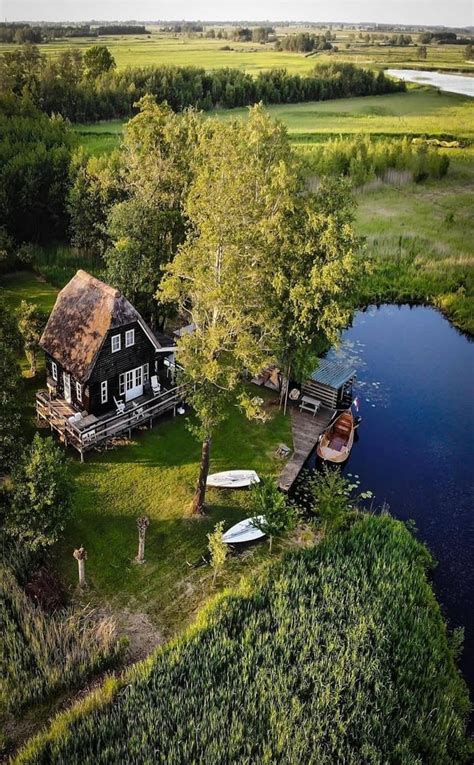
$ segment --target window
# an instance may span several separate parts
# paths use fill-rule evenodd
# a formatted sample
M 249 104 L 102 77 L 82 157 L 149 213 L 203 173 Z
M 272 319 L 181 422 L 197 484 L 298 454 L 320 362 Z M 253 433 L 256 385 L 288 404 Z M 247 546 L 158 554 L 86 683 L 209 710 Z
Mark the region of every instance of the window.
M 144 383 L 148 382 L 149 378 L 149 365 L 148 363 L 143 366 L 143 381 Z
M 102 383 L 101 381 L 101 402 L 102 404 L 107 403 L 108 399 L 108 383 L 107 381 L 103 381 Z
M 51 366 L 52 372 L 52 376 L 53 380 L 57 381 L 58 379 L 58 369 L 57 364 L 53 361 Z
M 111 347 L 112 353 L 119 351 L 120 351 L 121 347 L 121 336 L 119 335 L 114 335 L 116 336 L 112 336 L 111 343 Z
M 129 347 L 134 345 L 134 341 L 135 337 L 134 334 L 134 329 L 130 329 L 132 330 L 127 330 L 125 334 L 125 347 Z
M 125 392 L 125 374 L 123 373 L 124 374 L 120 374 L 119 381 L 119 396 L 124 396 Z
M 82 385 L 78 382 L 76 382 L 76 397 L 78 401 L 78 402 L 82 403 Z

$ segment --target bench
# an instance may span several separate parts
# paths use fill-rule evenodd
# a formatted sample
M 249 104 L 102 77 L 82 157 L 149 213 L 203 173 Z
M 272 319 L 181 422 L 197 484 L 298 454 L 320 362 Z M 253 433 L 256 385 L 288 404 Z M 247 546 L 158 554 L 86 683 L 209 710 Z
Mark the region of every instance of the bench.
M 300 411 L 304 410 L 310 412 L 314 416 L 318 411 L 321 405 L 320 401 L 312 397 L 304 395 L 301 399 L 300 406 Z

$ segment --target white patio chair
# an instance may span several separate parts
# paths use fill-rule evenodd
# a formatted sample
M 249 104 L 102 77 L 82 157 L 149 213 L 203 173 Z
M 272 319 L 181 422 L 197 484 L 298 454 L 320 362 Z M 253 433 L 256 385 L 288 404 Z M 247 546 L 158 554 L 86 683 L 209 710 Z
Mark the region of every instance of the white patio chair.
M 125 411 L 125 402 L 117 400 L 114 395 L 114 402 L 116 406 L 117 414 L 123 414 Z
M 161 391 L 161 385 L 158 379 L 157 375 L 153 375 L 150 380 L 152 389 L 154 395 L 158 395 Z

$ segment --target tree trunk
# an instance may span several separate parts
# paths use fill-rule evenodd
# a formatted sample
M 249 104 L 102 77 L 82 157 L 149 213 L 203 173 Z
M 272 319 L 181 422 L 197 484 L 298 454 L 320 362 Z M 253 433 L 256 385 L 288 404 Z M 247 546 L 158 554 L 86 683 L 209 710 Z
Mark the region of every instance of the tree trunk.
M 84 587 L 86 583 L 85 576 L 85 563 L 84 559 L 79 559 L 78 562 L 79 587 Z
M 289 361 L 287 368 L 286 387 L 285 392 L 284 411 L 284 415 L 286 415 L 287 407 L 289 392 L 290 377 L 291 365 Z
M 192 504 L 192 511 L 198 513 L 203 513 L 205 505 L 206 484 L 209 471 L 210 449 L 211 439 L 209 435 L 204 440 L 202 444 L 202 451 L 201 456 L 200 471 L 195 493 Z
M 269 540 L 269 554 L 273 553 L 272 552 L 272 546 L 273 536 L 270 535 Z
M 146 562 L 145 561 L 145 534 L 139 534 L 139 542 L 138 549 L 137 562 L 142 563 Z

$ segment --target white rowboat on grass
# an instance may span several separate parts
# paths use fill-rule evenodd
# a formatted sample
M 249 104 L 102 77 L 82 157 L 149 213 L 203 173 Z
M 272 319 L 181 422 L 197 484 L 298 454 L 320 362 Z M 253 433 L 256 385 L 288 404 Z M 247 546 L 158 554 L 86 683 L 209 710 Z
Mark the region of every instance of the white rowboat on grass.
M 259 483 L 260 480 L 257 474 L 254 470 L 230 470 L 209 475 L 207 479 L 207 486 L 217 488 L 241 488 L 250 486 L 252 484 Z
M 222 539 L 225 543 L 230 544 L 253 541 L 265 536 L 265 533 L 258 528 L 253 523 L 253 518 L 248 518 L 233 526 L 228 531 L 223 534 Z M 263 520 L 263 516 L 256 516 L 259 520 Z

